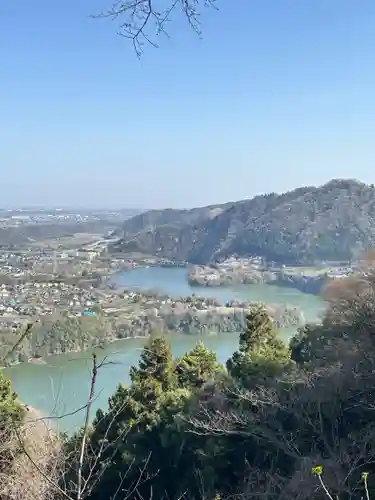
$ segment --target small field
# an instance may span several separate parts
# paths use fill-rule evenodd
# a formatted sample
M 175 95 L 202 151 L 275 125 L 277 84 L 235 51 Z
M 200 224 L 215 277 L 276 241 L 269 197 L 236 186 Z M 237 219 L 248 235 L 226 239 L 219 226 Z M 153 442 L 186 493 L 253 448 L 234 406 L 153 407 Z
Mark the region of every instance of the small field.
M 55 238 L 48 239 L 41 241 L 36 242 L 32 244 L 32 246 L 40 248 L 64 249 L 68 249 L 77 248 L 86 245 L 103 238 L 103 235 L 99 234 L 76 233 L 72 235 Z

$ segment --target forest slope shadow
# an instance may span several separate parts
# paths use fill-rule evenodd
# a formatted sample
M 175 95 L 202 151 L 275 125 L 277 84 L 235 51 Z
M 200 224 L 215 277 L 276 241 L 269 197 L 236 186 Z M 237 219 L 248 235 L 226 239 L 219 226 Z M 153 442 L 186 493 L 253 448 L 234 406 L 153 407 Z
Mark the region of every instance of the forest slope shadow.
M 323 261 L 348 261 L 373 247 L 375 242 L 375 187 L 350 179 L 334 179 L 319 187 L 312 186 L 299 188 L 282 194 L 271 193 L 240 201 L 188 210 L 151 210 L 126 221 L 117 233 L 122 238 L 110 248 L 115 252 L 135 252 L 199 264 L 221 260 L 230 255 L 246 256 L 255 254 L 280 263 L 291 263 L 312 264 Z

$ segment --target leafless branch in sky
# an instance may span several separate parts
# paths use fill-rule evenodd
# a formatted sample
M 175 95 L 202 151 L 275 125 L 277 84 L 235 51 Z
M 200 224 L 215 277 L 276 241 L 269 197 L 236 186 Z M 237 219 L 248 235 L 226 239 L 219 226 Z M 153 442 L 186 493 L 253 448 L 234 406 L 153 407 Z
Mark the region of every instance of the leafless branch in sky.
M 109 10 L 93 16 L 97 18 L 108 18 L 113 21 L 118 22 L 120 35 L 131 40 L 136 53 L 139 58 L 142 54 L 145 43 L 155 47 L 159 47 L 155 39 L 161 34 L 168 36 L 167 27 L 168 23 L 172 20 L 173 15 L 180 13 L 185 17 L 188 23 L 195 33 L 201 36 L 201 13 L 204 8 L 217 8 L 217 0 L 117 0 Z

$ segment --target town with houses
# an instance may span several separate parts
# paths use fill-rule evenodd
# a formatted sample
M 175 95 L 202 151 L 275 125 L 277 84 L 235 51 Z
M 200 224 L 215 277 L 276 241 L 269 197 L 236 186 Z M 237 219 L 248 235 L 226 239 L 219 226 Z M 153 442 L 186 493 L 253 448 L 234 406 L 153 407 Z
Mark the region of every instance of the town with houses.
M 84 248 L 66 249 L 62 250 L 30 249 L 19 251 L 2 250 L 0 256 L 0 328 L 8 328 L 17 329 L 31 318 L 55 314 L 59 309 L 75 316 L 94 316 L 98 310 L 114 309 L 113 305 L 119 294 L 108 283 L 108 278 L 116 272 L 142 265 L 156 265 L 157 261 L 150 259 L 137 260 L 127 259 L 115 259 L 106 254 L 106 239 L 104 244 L 88 245 Z M 236 282 L 250 282 L 259 281 L 264 274 L 264 263 L 260 257 L 240 259 L 233 257 L 214 267 L 190 267 L 189 278 L 193 282 L 193 276 L 201 285 L 212 286 Z M 335 277 L 346 276 L 352 272 L 352 268 L 342 267 L 334 270 L 324 270 L 326 276 Z M 290 272 L 284 265 L 280 271 L 306 277 L 304 268 L 299 271 L 295 268 Z M 270 266 L 266 271 L 271 276 L 277 270 Z M 322 275 L 322 269 L 316 269 L 313 278 Z M 129 292 L 128 297 L 133 299 L 136 292 Z
M 49 334 L 43 333 L 26 352 L 26 359 L 69 350 L 86 348 L 101 342 L 132 336 L 144 336 L 155 330 L 177 331 L 189 334 L 218 331 L 242 331 L 244 312 L 250 307 L 247 301 L 233 301 L 223 304 L 217 299 L 198 296 L 200 290 L 188 297 L 170 297 L 154 291 L 124 289 L 117 285 L 116 275 L 138 266 L 186 266 L 186 280 L 194 287 L 268 283 L 294 287 L 306 292 L 316 293 L 326 281 L 350 275 L 355 265 L 337 265 L 323 264 L 314 268 L 278 266 L 274 263 L 267 263 L 259 255 L 246 258 L 230 257 L 223 261 L 204 266 L 196 266 L 157 257 L 118 253 L 108 250 L 118 237 L 112 229 L 125 214 L 107 212 L 99 213 L 76 213 L 57 209 L 53 211 L 0 211 L 0 231 L 4 231 L 2 241 L 9 241 L 0 246 L 0 336 L 4 345 L 11 345 L 26 325 L 33 324 L 35 331 L 53 332 L 53 345 L 43 350 L 41 346 Z M 270 313 L 279 327 L 303 324 L 303 313 L 295 308 L 284 304 L 270 307 Z M 20 228 L 21 241 L 13 240 L 13 228 Z M 47 232 L 44 238 L 36 231 L 38 224 Z M 73 344 L 66 344 L 67 340 L 77 337 Z M 50 231 L 47 221 L 52 221 Z M 86 232 L 76 232 L 83 227 Z
M 12 334 L 16 338 L 25 326 L 32 323 L 34 329 L 43 328 L 47 331 L 54 331 L 54 344 L 46 354 L 64 352 L 64 341 L 56 341 L 77 334 L 71 331 L 76 330 L 85 341 L 84 348 L 103 342 L 131 336 L 144 336 L 155 330 L 171 330 L 189 334 L 210 331 L 240 331 L 243 326 L 245 312 L 250 305 L 245 301 L 222 304 L 218 299 L 195 296 L 171 297 L 152 291 L 127 290 L 116 285 L 113 279 L 114 274 L 139 266 L 174 265 L 156 258 L 114 256 L 108 254 L 108 240 L 101 239 L 75 248 L 61 248 L 61 240 L 58 249 L 32 246 L 19 249 L 0 249 L 0 335 L 4 344 L 9 345 Z M 278 326 L 303 324 L 302 312 L 285 305 L 280 305 L 270 310 Z M 39 357 L 40 348 L 30 349 L 29 358 Z M 78 339 L 73 349 L 81 349 Z M 255 267 L 258 260 L 253 260 Z M 40 340 L 35 343 L 40 347 Z
M 317 288 L 321 288 L 323 283 L 332 279 L 337 279 L 350 276 L 354 271 L 356 267 L 356 263 L 346 264 L 339 264 L 331 265 L 327 263 L 322 263 L 318 266 L 311 267 L 278 265 L 274 262 L 266 262 L 261 257 L 257 256 L 246 258 L 238 258 L 233 256 L 220 263 L 208 266 L 189 266 L 188 277 L 189 283 L 193 286 L 206 286 L 210 287 L 227 286 L 237 284 L 275 284 L 294 287 L 300 289 L 304 292 L 316 293 Z

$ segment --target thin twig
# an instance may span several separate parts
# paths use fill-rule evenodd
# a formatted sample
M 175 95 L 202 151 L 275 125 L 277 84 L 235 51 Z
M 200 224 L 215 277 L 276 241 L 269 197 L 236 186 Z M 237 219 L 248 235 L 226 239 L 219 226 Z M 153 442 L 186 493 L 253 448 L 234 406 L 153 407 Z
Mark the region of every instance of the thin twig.
M 5 363 L 6 359 L 12 354 L 13 354 L 16 349 L 20 345 L 30 332 L 32 328 L 33 324 L 34 323 L 28 323 L 25 330 L 21 335 L 18 340 L 12 347 L 9 351 L 5 353 L 5 354 L 0 360 L 1 363 Z
M 320 483 L 326 494 L 330 500 L 333 500 L 333 498 L 323 481 L 320 474 L 318 474 L 318 478 Z
M 77 478 L 77 500 L 81 500 L 83 492 L 82 487 L 82 472 L 83 466 L 84 454 L 86 447 L 89 423 L 92 404 L 94 397 L 95 391 L 95 387 L 97 375 L 97 360 L 96 355 L 94 352 L 92 356 L 93 360 L 93 365 L 89 398 L 87 405 L 85 418 L 85 422 L 83 432 L 79 462 Z
M 200 19 L 200 12 L 206 7 L 213 7 L 217 9 L 216 4 L 216 0 L 169 0 L 168 3 L 157 0 L 117 0 L 109 11 L 103 12 L 98 15 L 94 15 L 95 18 L 108 18 L 114 21 L 119 21 L 119 30 L 118 34 L 132 41 L 137 57 L 141 56 L 143 52 L 143 46 L 145 42 L 157 48 L 158 44 L 151 39 L 147 29 L 151 24 L 156 36 L 163 34 L 169 37 L 166 27 L 176 10 L 180 11 L 186 19 L 189 25 L 198 36 L 201 36 Z

